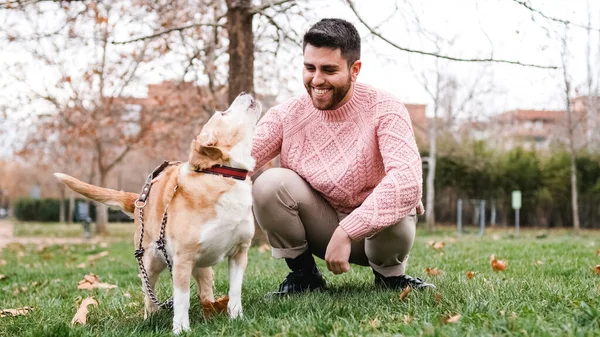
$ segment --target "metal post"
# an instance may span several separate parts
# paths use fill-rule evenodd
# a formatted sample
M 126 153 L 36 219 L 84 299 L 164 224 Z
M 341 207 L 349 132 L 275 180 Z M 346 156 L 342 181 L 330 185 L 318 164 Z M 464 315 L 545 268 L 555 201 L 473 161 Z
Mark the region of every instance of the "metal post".
M 480 230 L 479 234 L 480 238 L 482 236 L 484 232 L 485 222 L 485 205 L 486 201 L 484 200 L 480 200 Z
M 519 209 L 516 209 L 515 212 L 515 219 L 516 233 L 516 237 L 520 236 L 519 235 Z
M 463 233 L 462 214 L 462 203 L 463 203 L 462 199 L 458 199 L 457 206 L 457 221 L 458 233 L 461 234 Z

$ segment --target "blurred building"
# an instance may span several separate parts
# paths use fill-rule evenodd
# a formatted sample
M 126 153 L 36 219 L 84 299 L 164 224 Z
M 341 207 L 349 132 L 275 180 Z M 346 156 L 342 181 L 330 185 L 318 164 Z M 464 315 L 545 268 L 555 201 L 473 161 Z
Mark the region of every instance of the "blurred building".
M 471 121 L 463 123 L 460 127 L 459 136 L 477 140 L 486 140 L 490 146 L 500 149 L 507 150 L 517 147 L 534 150 L 548 150 L 555 146 L 568 143 L 570 134 L 572 133 L 576 148 L 580 148 L 589 144 L 598 143 L 599 137 L 597 130 L 598 105 L 600 98 L 594 101 L 587 96 L 573 98 L 571 102 L 571 114 L 560 110 L 530 110 L 520 109 L 502 112 L 486 121 Z M 571 124 L 571 132 L 568 131 Z

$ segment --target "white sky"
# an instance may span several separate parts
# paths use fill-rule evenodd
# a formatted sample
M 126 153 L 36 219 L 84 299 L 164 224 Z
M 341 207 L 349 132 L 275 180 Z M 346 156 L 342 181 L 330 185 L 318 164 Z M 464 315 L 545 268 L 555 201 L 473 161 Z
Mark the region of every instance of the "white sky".
M 443 40 L 453 40 L 452 44 L 443 43 L 441 54 L 466 58 L 489 58 L 492 52 L 494 58 L 544 65 L 560 66 L 561 43 L 557 36 L 564 31 L 562 24 L 549 21 L 511 0 L 354 0 L 360 15 L 372 26 L 376 26 L 394 13 L 395 3 L 400 8 L 386 23 L 376 28 L 382 35 L 397 44 L 411 49 L 435 51 L 435 46 L 423 34 L 440 36 Z M 458 79 L 460 92 L 468 89 L 477 78 L 482 77 L 480 84 L 493 84 L 494 93 L 481 98 L 479 109 L 470 114 L 485 116 L 511 109 L 564 109 L 564 95 L 562 69 L 550 70 L 503 64 L 485 64 L 439 61 L 443 74 L 453 74 Z M 358 80 L 389 91 L 405 102 L 427 104 L 431 114 L 432 101 L 417 79 L 422 72 L 429 77 L 434 74 L 434 58 L 397 50 L 370 34 L 345 4 L 345 0 L 311 0 L 307 6 L 311 9 L 308 18 L 339 17 L 354 22 L 363 38 L 362 58 L 363 66 Z M 530 0 L 531 6 L 550 16 L 584 25 L 588 24 L 588 3 L 591 8 L 592 18 L 591 26 L 600 29 L 600 0 Z M 586 94 L 586 52 L 587 30 L 571 26 L 568 35 L 569 62 L 568 71 L 574 86 L 579 86 L 582 94 Z M 302 59 L 299 47 L 294 56 L 280 54 L 281 71 L 290 75 L 286 90 L 280 90 L 279 101 L 304 91 L 301 79 Z M 592 60 L 595 82 L 600 76 L 600 40 L 597 30 L 592 33 Z M 24 87 L 7 86 L 6 77 L 0 77 L 0 102 L 9 100 Z M 4 122 L 4 135 L 0 135 L 0 156 L 5 155 L 11 140 L 6 137 L 6 121 L 0 121 L 0 133 Z M 17 56 L 0 50 L 0 68 Z M 150 82 L 159 82 L 162 74 L 173 71 L 169 69 L 143 78 Z M 309 23 L 303 22 L 293 23 L 302 31 L 308 29 Z M 39 76 L 39 83 L 44 82 L 44 76 Z M 262 66 L 256 63 L 257 73 Z M 34 74 L 37 69 L 28 69 Z

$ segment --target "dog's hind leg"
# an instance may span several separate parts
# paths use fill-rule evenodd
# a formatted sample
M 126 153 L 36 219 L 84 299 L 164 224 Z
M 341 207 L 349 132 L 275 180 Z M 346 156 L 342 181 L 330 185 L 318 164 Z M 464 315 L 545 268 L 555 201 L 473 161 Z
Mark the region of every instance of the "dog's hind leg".
M 143 262 L 148 275 L 148 282 L 151 289 L 155 294 L 155 286 L 159 278 L 160 273 L 166 268 L 166 264 L 163 262 L 157 259 L 148 252 L 144 255 Z M 144 297 L 145 310 L 144 315 L 144 319 L 147 319 L 150 315 L 158 310 L 158 305 L 153 302 L 148 295 L 148 289 L 146 289 L 146 284 L 144 280 L 142 280 L 143 287 L 145 296 Z
M 229 316 L 231 319 L 243 316 L 242 309 L 241 295 L 243 278 L 248 260 L 248 250 L 251 242 L 247 242 L 239 245 L 234 255 L 229 258 L 229 295 L 228 310 Z
M 193 269 L 193 275 L 197 283 L 198 289 L 198 297 L 201 303 L 206 300 L 211 302 L 215 302 L 213 291 L 213 287 L 214 283 L 213 278 L 213 272 L 212 267 L 201 268 L 197 267 Z
M 189 317 L 190 297 L 190 287 L 193 265 L 192 257 L 190 258 L 185 254 L 175 252 L 173 262 L 173 308 L 174 312 L 173 325 L 173 331 L 176 335 L 183 331 L 189 331 L 190 329 Z

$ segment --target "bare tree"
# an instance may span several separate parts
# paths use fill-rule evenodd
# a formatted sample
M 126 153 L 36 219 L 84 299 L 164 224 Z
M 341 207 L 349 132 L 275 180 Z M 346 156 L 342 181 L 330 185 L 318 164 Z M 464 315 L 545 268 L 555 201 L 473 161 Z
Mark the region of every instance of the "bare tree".
M 567 120 L 567 141 L 570 158 L 571 191 L 573 227 L 576 232 L 580 232 L 580 226 L 578 200 L 577 173 L 576 161 L 577 155 L 576 138 L 576 129 L 578 124 L 577 120 L 578 116 L 574 116 L 574 112 L 571 105 L 571 95 L 572 85 L 568 73 L 568 52 L 567 39 L 568 31 L 565 25 L 565 34 L 561 37 L 562 45 L 561 58 L 562 64 L 565 101 Z

